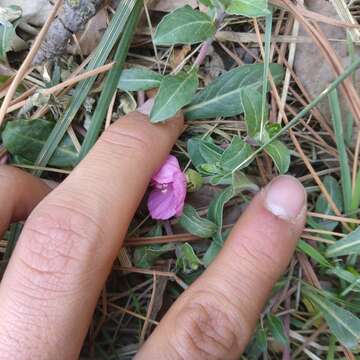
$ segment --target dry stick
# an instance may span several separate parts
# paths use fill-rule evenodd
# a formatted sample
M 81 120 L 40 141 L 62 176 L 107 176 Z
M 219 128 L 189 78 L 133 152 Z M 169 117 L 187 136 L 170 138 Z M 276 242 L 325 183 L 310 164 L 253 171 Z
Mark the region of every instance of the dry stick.
M 146 334 L 148 328 L 149 322 L 151 319 L 150 318 L 153 308 L 156 294 L 157 282 L 156 274 L 154 272 L 153 274 L 153 285 L 151 297 L 147 311 L 146 318 L 146 319 L 144 322 L 141 333 L 140 338 L 139 344 L 141 345 L 144 343 Z
M 109 306 L 114 308 L 118 310 L 123 313 L 134 316 L 135 317 L 141 320 L 146 321 L 146 317 L 142 315 L 132 311 L 125 308 L 112 303 L 109 303 Z M 149 323 L 156 325 L 160 324 L 156 321 L 149 319 Z
M 291 78 L 291 73 L 289 69 L 289 67 L 287 67 L 285 77 L 282 95 L 281 98 L 281 103 L 282 109 L 285 109 L 285 107 L 287 100 L 288 94 Z M 289 47 L 288 64 L 293 68 L 296 50 L 296 42 L 291 42 Z M 293 27 L 292 32 L 292 36 L 297 37 L 299 33 L 299 21 L 295 20 L 292 27 Z M 279 112 L 277 122 L 281 124 L 282 120 L 282 112 Z M 282 53 L 279 53 L 279 60 L 284 57 Z
M 105 125 L 105 130 L 109 128 L 111 124 L 112 116 L 115 103 L 117 95 L 117 92 L 115 92 L 110 103 L 106 118 Z
M 58 0 L 49 16 L 41 30 L 36 38 L 34 43 L 30 51 L 26 57 L 24 61 L 20 67 L 3 101 L 2 105 L 0 109 L 0 127 L 4 121 L 7 111 L 9 105 L 13 97 L 20 82 L 22 81 L 23 77 L 31 64 L 48 30 L 50 25 L 55 17 L 60 6 L 63 0 Z
M 343 223 L 347 223 L 360 225 L 360 220 L 346 217 L 340 216 L 329 215 L 312 212 L 309 211 L 306 215 L 310 216 L 327 220 L 336 221 Z
M 302 148 L 293 131 L 290 127 L 289 132 L 290 136 L 299 154 L 310 173 L 319 187 L 322 193 L 336 215 L 341 216 L 341 213 L 338 208 L 328 191 L 312 166 L 311 163 Z M 269 75 L 269 80 L 273 94 L 277 103 L 280 112 L 282 112 L 284 121 L 287 125 L 289 122 L 287 116 L 284 110 L 281 106 L 281 100 L 278 93 L 276 86 L 270 73 Z M 260 35 L 259 30 L 255 27 L 256 32 L 259 37 L 258 39 L 259 45 L 263 57 L 264 59 L 264 51 Z M 343 223 L 344 227 L 351 231 L 351 228 L 345 223 Z
M 303 25 L 305 29 L 310 35 L 319 48 L 322 52 L 326 60 L 331 66 L 336 76 L 340 76 L 344 70 L 342 65 L 338 57 L 332 48 L 329 42 L 324 34 L 317 24 L 311 24 L 304 16 L 301 12 L 300 8 L 295 6 L 290 0 L 280 0 L 280 3 L 288 9 L 299 22 Z M 344 80 L 340 86 L 346 96 L 349 105 L 356 121 L 360 125 L 360 99 L 353 84 L 350 78 Z
M 301 11 L 304 16 L 309 19 L 321 22 L 330 25 L 346 28 L 359 28 L 360 30 L 360 25 L 358 24 L 349 23 L 347 22 L 331 18 L 320 14 L 309 10 L 305 8 L 301 9 Z M 270 0 L 270 3 L 278 7 L 282 7 L 282 2 L 279 0 Z
M 43 96 L 48 96 L 56 93 L 62 90 L 67 87 L 72 86 L 77 83 L 88 78 L 95 76 L 108 71 L 114 66 L 114 62 L 107 64 L 92 70 L 83 73 L 67 80 L 50 88 L 44 89 L 42 91 Z M 11 106 L 7 109 L 7 113 L 10 113 L 24 106 L 28 100 L 22 100 Z

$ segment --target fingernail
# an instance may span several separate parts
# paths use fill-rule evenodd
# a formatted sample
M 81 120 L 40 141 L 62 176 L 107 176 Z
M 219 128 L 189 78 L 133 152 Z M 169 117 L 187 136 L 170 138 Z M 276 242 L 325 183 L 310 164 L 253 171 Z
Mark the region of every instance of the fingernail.
M 265 200 L 264 202 L 266 209 L 279 218 L 289 221 L 295 220 L 302 212 L 306 202 L 306 193 L 304 188 L 298 180 L 291 176 L 280 176 L 271 182 L 265 189 Z
M 147 115 L 149 116 L 153 107 L 154 103 L 154 99 L 152 98 L 148 100 L 142 105 L 137 109 L 137 111 L 145 115 Z

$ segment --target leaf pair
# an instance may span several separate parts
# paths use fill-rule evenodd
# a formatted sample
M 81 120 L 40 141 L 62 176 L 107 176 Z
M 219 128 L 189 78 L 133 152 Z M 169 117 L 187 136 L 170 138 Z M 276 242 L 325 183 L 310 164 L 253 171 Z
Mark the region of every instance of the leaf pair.
M 263 109 L 262 102 L 262 95 L 257 89 L 251 88 L 246 88 L 241 91 L 241 100 L 243 108 L 244 108 L 245 120 L 248 136 L 261 144 L 265 142 L 272 136 L 266 131 L 268 130 L 262 128 L 263 124 L 267 122 L 268 118 L 268 106 Z M 282 174 L 288 171 L 290 164 L 290 153 L 287 147 L 279 140 L 275 140 L 267 145 L 264 150 L 272 159 L 278 170 Z
M 253 117 L 254 121 L 259 121 L 259 116 L 255 114 L 250 115 L 252 105 L 257 112 L 258 110 L 257 103 L 251 102 L 257 100 L 254 97 L 242 101 L 242 93 L 253 92 L 260 89 L 262 85 L 264 64 L 254 64 L 237 67 L 221 76 L 204 89 L 199 92 L 194 96 L 198 86 L 198 78 L 196 70 L 193 69 L 187 72 L 183 71 L 175 75 L 171 75 L 163 76 L 150 70 L 142 69 L 132 69 L 123 71 L 118 87 L 126 91 L 137 91 L 160 87 L 159 91 L 155 99 L 155 104 L 150 116 L 152 122 L 159 122 L 167 119 L 174 115 L 183 107 L 188 104 L 190 105 L 184 110 L 186 118 L 189 120 L 213 118 L 221 116 L 226 117 L 238 115 L 244 112 L 243 102 L 247 101 L 246 104 L 249 111 L 249 117 Z M 270 70 L 275 83 L 280 83 L 283 77 L 283 69 L 280 65 L 274 64 L 270 64 Z
M 188 141 L 188 152 L 193 164 L 202 175 L 209 177 L 210 184 L 215 185 L 221 184 L 226 185 L 232 184 L 232 173 L 235 168 L 243 168 L 250 164 L 245 160 L 252 154 L 252 147 L 236 135 L 226 150 L 223 149 L 213 143 L 211 138 L 204 140 L 197 138 L 193 138 Z M 241 167 L 239 165 L 243 163 L 245 164 Z

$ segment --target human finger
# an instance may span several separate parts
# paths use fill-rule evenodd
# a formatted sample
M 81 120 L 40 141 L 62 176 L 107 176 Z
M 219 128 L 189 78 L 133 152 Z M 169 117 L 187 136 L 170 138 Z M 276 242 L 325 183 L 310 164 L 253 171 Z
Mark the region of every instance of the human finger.
M 257 320 L 274 284 L 285 269 L 290 260 L 304 225 L 306 212 L 306 195 L 303 187 L 297 180 L 289 176 L 283 176 L 276 179 L 255 197 L 226 240 L 224 248 L 206 271 L 175 303 L 137 355 L 136 360 L 154 359 L 163 360 L 237 359 L 246 346 L 251 336 Z
M 101 137 L 91 152 L 62 184 L 57 187 L 32 213 L 25 226 L 7 270 L 0 288 L 0 352 L 13 359 L 72 359 L 77 358 L 99 295 L 113 262 L 121 246 L 129 224 L 145 192 L 152 175 L 163 163 L 183 128 L 183 119 L 180 115 L 165 124 L 154 125 L 150 123 L 148 117 L 140 113 L 133 113 L 116 122 Z

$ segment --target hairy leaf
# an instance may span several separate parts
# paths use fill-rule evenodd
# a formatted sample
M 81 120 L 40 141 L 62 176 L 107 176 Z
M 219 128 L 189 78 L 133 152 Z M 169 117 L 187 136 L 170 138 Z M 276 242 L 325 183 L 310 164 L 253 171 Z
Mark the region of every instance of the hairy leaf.
M 160 45 L 191 44 L 202 42 L 210 38 L 215 34 L 216 28 L 213 20 L 207 15 L 199 11 L 193 9 L 187 5 L 178 9 L 177 9 L 164 17 L 157 27 L 154 39 L 155 44 Z
M 288 171 L 290 164 L 290 153 L 288 149 L 285 144 L 278 140 L 276 140 L 266 146 L 265 148 L 265 152 L 271 157 L 275 164 L 279 172 L 282 174 L 286 173 Z
M 253 151 L 251 146 L 244 141 L 239 137 L 235 136 L 232 141 L 230 145 L 224 152 L 221 158 L 220 162 L 220 166 L 226 171 L 230 172 L 237 168 L 241 169 L 249 164 L 249 162 L 244 162 L 251 154 Z M 239 166 L 242 164 L 243 164 L 240 168 Z
M 181 72 L 176 75 L 168 75 L 162 80 L 159 91 L 155 98 L 155 102 L 150 115 L 151 122 L 156 123 L 164 121 L 175 115 L 181 108 L 191 102 L 192 98 L 198 87 L 198 78 L 196 70 L 192 70 L 187 73 L 185 72 Z
M 266 123 L 267 117 L 268 107 L 265 108 L 265 112 L 266 113 L 262 114 L 262 97 L 261 93 L 257 90 L 252 88 L 245 88 L 241 93 L 241 100 L 244 111 L 245 117 L 245 121 L 247 128 L 247 132 L 250 137 L 256 140 L 258 140 L 261 129 L 261 124 L 262 118 Z
M 254 89 L 261 89 L 263 81 L 263 72 L 264 68 L 262 64 L 254 64 L 250 65 L 245 65 L 235 68 L 221 76 L 200 92 L 196 94 L 188 108 L 184 111 L 188 120 L 213 118 L 219 116 L 226 117 L 242 114 L 244 110 L 241 100 L 241 91 L 245 88 L 250 87 Z M 270 69 L 275 83 L 279 83 L 283 77 L 283 67 L 277 64 L 271 64 Z
M 337 242 L 331 245 L 330 245 L 326 253 L 327 257 L 333 257 L 349 255 L 359 255 L 360 253 L 360 227 L 357 228 L 357 229 L 346 236 L 341 240 L 335 241 Z
M 202 238 L 209 238 L 215 233 L 217 229 L 217 225 L 207 219 L 201 218 L 196 211 L 192 206 L 187 204 L 184 208 L 183 213 L 179 220 L 179 224 L 185 229 L 192 234 L 198 236 Z
M 132 69 L 126 69 L 122 71 L 120 79 L 118 84 L 118 88 L 125 91 L 135 91 L 146 90 L 159 87 L 163 76 L 160 74 L 151 70 L 143 68 L 136 68 Z
M 270 313 L 267 317 L 269 328 L 272 335 L 276 342 L 282 346 L 286 346 L 288 343 L 288 339 L 285 333 L 282 321 L 276 316 L 271 314 Z
M 230 0 L 226 10 L 227 13 L 237 15 L 241 15 L 249 17 L 254 17 L 265 16 L 269 14 L 269 11 L 267 5 L 267 0 Z
M 7 150 L 13 155 L 20 156 L 33 163 L 36 159 L 54 127 L 56 123 L 42 119 L 30 120 L 21 119 L 8 122 L 2 134 L 3 143 Z M 49 162 L 49 166 L 60 167 L 71 167 L 76 164 L 78 154 L 69 136 L 65 135 Z
M 324 298 L 319 296 L 312 292 L 308 292 L 307 295 L 315 304 L 323 314 L 329 327 L 331 331 L 343 345 L 350 349 L 355 349 L 358 347 L 360 339 L 360 319 L 358 318 L 350 312 L 334 304 L 328 300 Z

